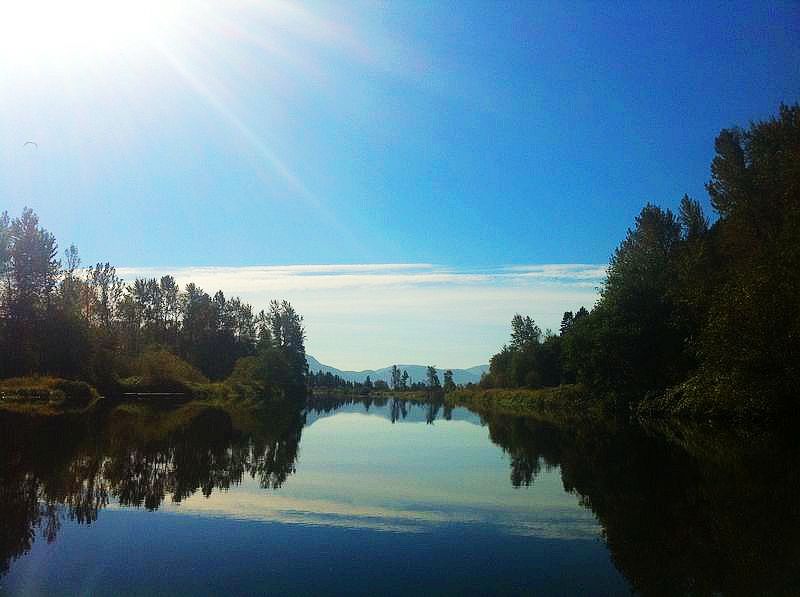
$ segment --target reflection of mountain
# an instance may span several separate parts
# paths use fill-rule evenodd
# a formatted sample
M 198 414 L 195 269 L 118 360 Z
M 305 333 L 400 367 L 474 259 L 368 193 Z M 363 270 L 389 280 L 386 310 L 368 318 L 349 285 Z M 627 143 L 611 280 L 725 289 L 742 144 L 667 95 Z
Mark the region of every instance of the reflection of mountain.
M 305 414 L 307 427 L 319 420 L 342 413 L 349 413 L 368 414 L 384 418 L 393 422 L 417 423 L 418 422 L 433 423 L 437 420 L 462 421 L 481 426 L 481 417 L 475 413 L 464 408 L 454 408 L 446 407 L 444 401 L 434 401 L 426 403 L 420 403 L 391 398 L 349 398 L 324 397 L 309 399 Z
M 345 371 L 321 363 L 311 356 L 307 355 L 309 370 L 315 373 L 319 371 L 336 375 L 347 381 L 363 382 L 369 375 L 372 381 L 383 380 L 389 383 L 391 379 L 391 365 L 377 370 L 351 371 Z M 479 383 L 482 374 L 488 370 L 488 365 L 480 365 L 465 369 L 452 369 L 455 384 Z M 427 367 L 422 365 L 398 365 L 398 369 L 407 371 L 412 381 L 425 381 L 427 373 Z M 439 379 L 443 379 L 444 369 L 438 368 Z

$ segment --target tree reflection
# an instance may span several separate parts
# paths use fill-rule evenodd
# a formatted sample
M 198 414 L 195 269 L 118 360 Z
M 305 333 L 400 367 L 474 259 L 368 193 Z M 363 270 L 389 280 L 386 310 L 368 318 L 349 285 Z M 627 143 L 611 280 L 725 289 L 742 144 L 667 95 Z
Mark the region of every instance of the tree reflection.
M 216 408 L 192 408 L 184 420 L 172 421 L 163 429 L 152 428 L 161 417 L 130 416 L 118 410 L 96 420 L 61 418 L 55 420 L 6 415 L 0 417 L 0 560 L 0 574 L 7 572 L 10 562 L 29 551 L 38 534 L 49 542 L 55 540 L 63 517 L 85 525 L 97 521 L 98 513 L 113 500 L 124 506 L 158 509 L 168 497 L 174 502 L 179 502 L 199 492 L 208 497 L 213 491 L 238 485 L 246 475 L 258 480 L 263 489 L 277 489 L 294 473 L 302 429 L 306 418 L 298 407 L 285 406 L 259 412 L 248 423 L 248 433 L 236 429 L 228 413 Z
M 341 409 L 346 406 L 361 405 L 367 414 L 372 406 L 382 409 L 386 407 L 386 415 L 392 424 L 408 419 L 414 409 L 423 413 L 427 424 L 432 424 L 438 419 L 452 420 L 453 406 L 446 403 L 443 396 L 437 396 L 428 400 L 414 400 L 404 397 L 400 398 L 380 396 L 376 397 L 369 396 L 365 397 L 330 393 L 332 394 L 310 396 L 305 404 L 308 412 L 316 414 L 329 414 Z
M 610 422 L 559 422 L 485 414 L 491 439 L 510 456 L 512 485 L 519 487 L 533 484 L 542 467 L 560 467 L 564 489 L 580 497 L 581 504 L 596 515 L 616 566 L 627 577 L 635 591 L 648 595 L 705 594 L 797 594 L 800 589 L 800 512 L 795 503 L 800 486 L 799 447 L 782 437 L 749 435 L 745 444 L 740 437 L 729 437 L 704 429 L 683 428 L 651 430 Z
M 509 455 L 511 485 L 520 488 L 533 485 L 543 470 L 559 467 L 563 486 L 597 516 L 613 561 L 635 591 L 646 594 L 800 594 L 800 513 L 796 498 L 800 489 L 799 445 L 782 435 L 727 436 L 711 430 L 680 427 L 652 429 L 606 420 L 565 420 L 483 414 L 491 440 Z M 90 525 L 110 502 L 155 510 L 168 499 L 179 502 L 199 492 L 205 495 L 237 485 L 248 475 L 264 489 L 279 489 L 295 471 L 306 413 L 332 411 L 343 405 L 323 402 L 303 409 L 288 404 L 242 417 L 216 408 L 192 406 L 176 411 L 145 414 L 118 409 L 92 418 L 40 418 L 4 415 L 0 419 L 0 576 L 8 569 L 10 561 L 29 551 L 37 537 L 53 542 L 65 518 Z M 451 416 L 451 409 L 441 402 L 412 407 L 407 401 L 376 398 L 369 402 L 394 421 L 423 416 L 427 422 Z
M 407 404 L 405 400 L 395 398 L 391 400 L 390 411 L 390 419 L 392 423 L 394 423 L 401 419 L 405 419 L 408 415 Z M 432 421 L 428 420 L 429 424 Z

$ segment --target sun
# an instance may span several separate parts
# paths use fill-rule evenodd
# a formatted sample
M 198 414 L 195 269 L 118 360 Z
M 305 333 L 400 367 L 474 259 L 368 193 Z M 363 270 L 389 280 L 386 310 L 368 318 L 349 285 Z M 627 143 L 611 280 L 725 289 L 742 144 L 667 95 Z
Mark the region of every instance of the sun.
M 0 3 L 0 68 L 18 66 L 33 68 L 50 64 L 67 65 L 91 60 L 141 44 L 157 42 L 170 28 L 179 24 L 181 12 L 185 3 L 178 0 L 6 0 Z

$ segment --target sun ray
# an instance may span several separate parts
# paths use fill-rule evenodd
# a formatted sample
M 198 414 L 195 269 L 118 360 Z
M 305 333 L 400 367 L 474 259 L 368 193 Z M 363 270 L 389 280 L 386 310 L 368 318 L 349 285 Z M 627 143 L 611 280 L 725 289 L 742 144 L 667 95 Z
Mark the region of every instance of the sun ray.
M 236 112 L 230 108 L 220 96 L 226 95 L 223 90 L 217 92 L 191 67 L 188 61 L 182 60 L 164 44 L 154 44 L 169 65 L 192 90 L 206 102 L 231 129 L 235 131 L 258 156 L 268 164 L 270 169 L 294 196 L 299 198 L 315 210 L 316 214 L 324 220 L 326 225 L 353 244 L 357 245 L 361 244 L 350 228 L 344 225 L 327 205 L 314 194 L 293 171 L 258 134 L 256 134 Z M 268 186 L 274 186 L 274 179 L 256 163 L 256 175 Z
M 63 153 L 92 156 L 78 176 L 88 186 L 111 177 L 110 166 L 127 154 L 134 160 L 146 138 L 141 132 L 152 125 L 143 116 L 162 109 L 157 98 L 163 90 L 165 72 L 178 74 L 172 79 L 201 99 L 242 144 L 242 155 L 273 198 L 282 196 L 301 201 L 314 211 L 315 218 L 350 245 L 366 249 L 351 225 L 341 222 L 330 201 L 320 196 L 287 157 L 295 146 L 289 123 L 297 114 L 293 101 L 296 92 L 312 85 L 315 93 L 326 96 L 341 115 L 359 105 L 348 96 L 353 90 L 342 85 L 342 64 L 381 69 L 382 48 L 366 38 L 338 8 L 334 19 L 322 9 L 284 0 L 267 3 L 231 0 L 223 5 L 203 0 L 74 0 L 68 4 L 59 0 L 14 0 L 0 5 L 0 81 L 8 88 L 15 87 L 14 104 L 3 111 L 23 116 L 7 128 L 23 130 L 45 126 L 23 98 L 46 107 L 45 95 L 54 94 L 73 118 L 60 122 L 57 144 Z M 252 107 L 244 105 L 241 90 L 246 89 L 254 67 L 270 81 L 266 92 L 258 98 L 259 122 L 254 124 Z M 98 135 L 103 150 L 95 155 L 91 134 Z

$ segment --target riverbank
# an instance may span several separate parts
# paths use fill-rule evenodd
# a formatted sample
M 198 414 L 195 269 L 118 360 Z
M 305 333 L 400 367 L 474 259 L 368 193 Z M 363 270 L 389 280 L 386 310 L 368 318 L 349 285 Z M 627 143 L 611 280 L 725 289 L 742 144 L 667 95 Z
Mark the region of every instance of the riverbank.
M 258 381 L 238 378 L 219 382 L 198 382 L 170 380 L 159 381 L 130 378 L 119 381 L 106 392 L 102 393 L 95 387 L 85 382 L 46 376 L 28 376 L 0 380 L 0 411 L 43 416 L 83 413 L 107 407 L 122 405 L 138 406 L 144 405 L 176 407 L 195 404 L 207 406 L 234 403 L 245 405 L 257 405 L 266 401 L 280 400 L 286 397 L 286 391 L 274 386 L 268 388 Z
M 711 422 L 732 426 L 760 426 L 781 425 L 797 417 L 797 411 L 788 402 L 771 400 L 768 392 L 747 390 L 747 384 L 726 383 L 720 384 L 699 374 L 686 381 L 655 396 L 651 396 L 638 402 L 633 410 L 640 419 L 673 419 L 702 422 Z
M 591 398 L 583 386 L 577 385 L 563 385 L 559 387 L 535 389 L 459 389 L 446 395 L 446 401 L 454 406 L 463 406 L 478 411 L 512 415 L 528 415 L 543 412 L 553 412 L 568 413 L 577 417 L 588 416 L 592 417 L 602 415 L 604 405 L 598 400 Z
M 45 376 L 33 376 L 4 379 L 0 380 L 0 409 L 8 411 L 46 415 L 52 415 L 67 412 L 79 412 L 89 410 L 98 404 L 102 398 L 94 387 L 84 382 Z
M 460 389 L 446 395 L 447 402 L 454 406 L 464 406 L 477 411 L 526 416 L 557 413 L 561 418 L 604 417 L 613 416 L 636 419 L 641 422 L 658 424 L 681 423 L 708 425 L 723 428 L 766 429 L 772 427 L 781 428 L 798 416 L 794 412 L 778 411 L 767 408 L 768 402 L 758 395 L 731 397 L 715 392 L 714 388 L 697 380 L 692 380 L 656 396 L 651 396 L 634 403 L 623 403 L 615 408 L 614 398 L 601 398 L 592 394 L 581 384 L 535 389 Z

